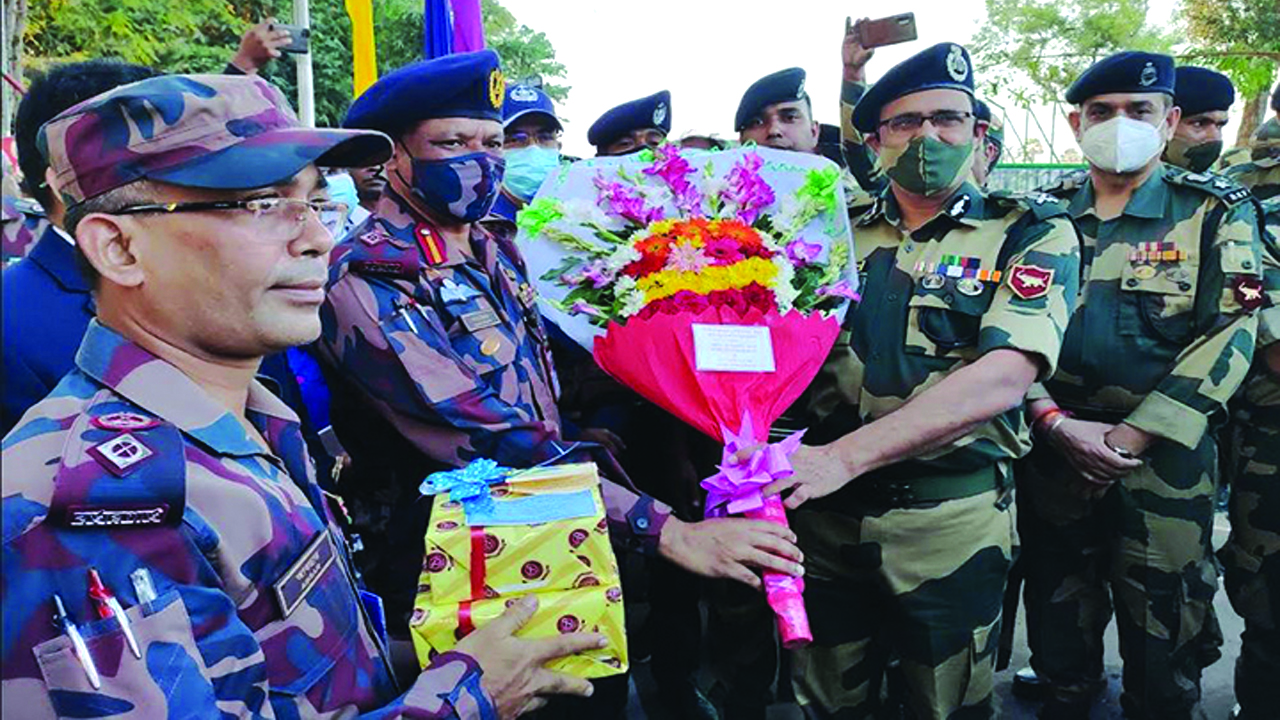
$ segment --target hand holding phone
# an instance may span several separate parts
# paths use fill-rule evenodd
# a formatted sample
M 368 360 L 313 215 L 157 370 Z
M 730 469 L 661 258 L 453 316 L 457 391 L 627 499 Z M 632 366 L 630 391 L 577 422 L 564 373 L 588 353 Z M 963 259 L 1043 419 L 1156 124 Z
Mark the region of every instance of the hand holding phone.
M 295 54 L 301 54 L 309 52 L 309 43 L 310 29 L 304 26 L 273 23 L 268 26 L 270 32 L 277 33 L 277 37 L 282 37 L 278 34 L 284 33 L 288 40 L 286 43 L 277 46 L 280 52 Z
M 853 28 L 858 36 L 858 43 L 864 48 L 873 48 L 896 44 L 917 39 L 917 31 L 914 14 L 909 12 L 875 20 L 861 20 Z
M 844 70 L 844 79 L 848 82 L 865 83 L 865 67 L 867 63 L 874 55 L 874 50 L 864 47 L 860 41 L 859 27 L 869 19 L 863 18 L 854 23 L 850 17 L 846 17 L 846 28 L 842 46 L 842 58 Z

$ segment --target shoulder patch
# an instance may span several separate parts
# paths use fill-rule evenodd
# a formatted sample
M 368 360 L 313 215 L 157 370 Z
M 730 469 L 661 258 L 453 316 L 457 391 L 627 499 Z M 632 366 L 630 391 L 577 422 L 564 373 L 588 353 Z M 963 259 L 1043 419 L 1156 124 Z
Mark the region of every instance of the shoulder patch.
M 121 409 L 122 403 L 108 401 L 89 408 L 70 428 L 57 474 L 49 516 L 52 521 L 65 528 L 87 530 L 110 530 L 177 525 L 181 523 L 185 506 L 186 457 L 182 434 L 177 427 L 162 420 L 131 409 Z

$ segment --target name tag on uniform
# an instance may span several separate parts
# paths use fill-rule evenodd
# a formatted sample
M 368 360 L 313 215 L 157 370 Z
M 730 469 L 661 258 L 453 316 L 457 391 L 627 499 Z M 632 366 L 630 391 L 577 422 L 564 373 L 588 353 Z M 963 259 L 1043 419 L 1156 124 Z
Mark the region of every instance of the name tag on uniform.
M 495 311 L 491 309 L 484 309 L 464 314 L 460 317 L 461 321 L 468 332 L 474 333 L 484 329 L 499 325 L 501 321 L 499 317 Z
M 316 537 L 307 547 L 301 555 L 273 585 L 274 590 L 283 616 L 288 617 L 299 607 L 319 581 L 334 563 L 337 557 L 337 553 L 327 530 Z

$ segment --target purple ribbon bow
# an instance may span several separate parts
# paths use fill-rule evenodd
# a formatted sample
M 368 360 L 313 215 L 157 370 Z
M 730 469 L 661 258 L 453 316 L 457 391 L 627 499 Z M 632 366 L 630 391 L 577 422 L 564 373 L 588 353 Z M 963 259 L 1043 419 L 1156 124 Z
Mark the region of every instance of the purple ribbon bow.
M 763 508 L 762 488 L 775 480 L 790 476 L 794 472 L 788 458 L 799 446 L 806 431 L 798 431 L 780 442 L 759 447 L 746 461 L 735 461 L 735 455 L 742 449 L 757 444 L 749 412 L 744 414 L 741 429 L 736 435 L 723 425 L 722 431 L 726 441 L 718 473 L 702 481 L 701 485 L 708 493 L 706 503 L 706 516 L 711 517 L 742 513 Z

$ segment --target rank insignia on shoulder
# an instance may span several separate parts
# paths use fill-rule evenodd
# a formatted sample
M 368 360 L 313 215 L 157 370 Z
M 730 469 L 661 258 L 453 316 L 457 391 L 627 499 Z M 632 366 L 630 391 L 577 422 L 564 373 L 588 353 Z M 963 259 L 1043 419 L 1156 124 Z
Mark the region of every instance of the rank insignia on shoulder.
M 93 447 L 89 448 L 88 453 L 114 475 L 122 476 L 131 468 L 154 455 L 153 451 L 131 434 L 125 433 Z
M 1232 205 L 1236 204 L 1250 197 L 1251 193 L 1249 189 L 1242 187 L 1238 187 L 1223 196 L 1224 201 Z
M 1236 301 L 1247 311 L 1255 310 L 1264 304 L 1266 297 L 1263 292 L 1263 284 L 1260 277 L 1245 275 L 1236 278 L 1232 284 Z
M 1055 270 L 1034 265 L 1020 265 L 1013 266 L 1008 275 L 1008 285 L 1015 295 L 1024 300 L 1036 299 L 1047 295 L 1051 286 Z
M 124 411 L 107 414 L 92 418 L 91 424 L 100 429 L 116 431 L 145 430 L 158 426 L 160 422 L 156 419 L 132 412 Z
M 964 216 L 972 204 L 972 200 L 968 194 L 964 194 L 957 198 L 948 209 L 947 214 L 953 218 L 958 218 Z
M 415 228 L 415 234 L 429 264 L 434 265 L 442 264 L 446 258 L 443 242 L 436 232 L 428 225 L 420 222 Z
M 377 245 L 389 239 L 389 235 L 380 227 L 376 227 L 358 236 L 359 240 L 366 245 L 373 246 Z

